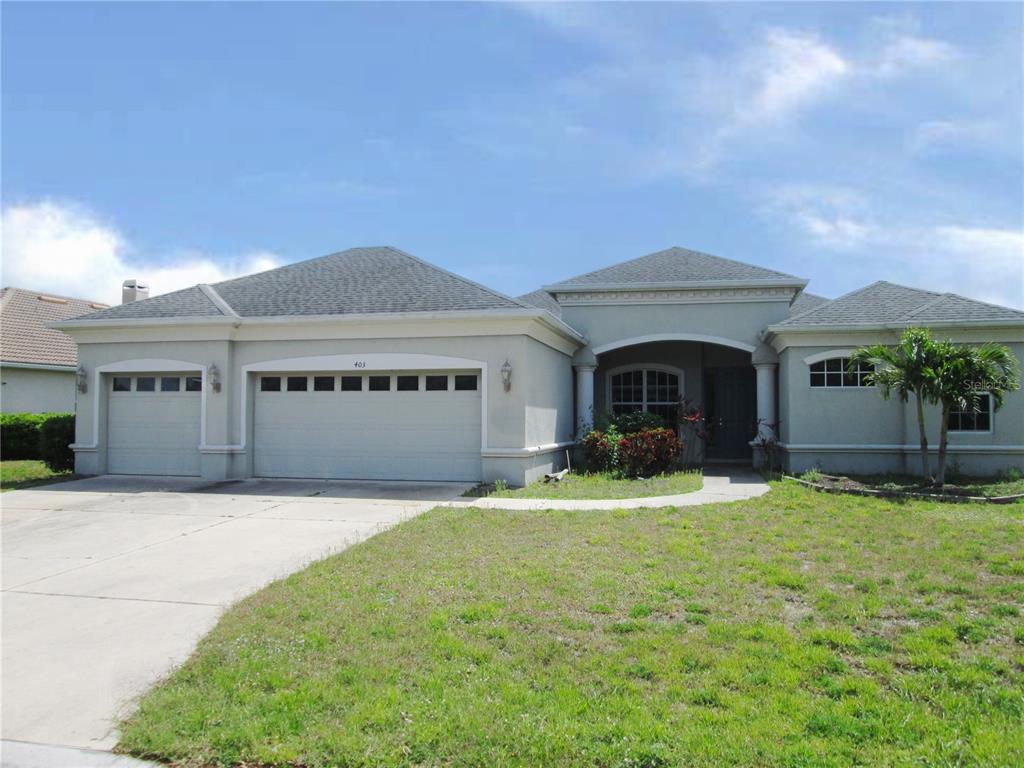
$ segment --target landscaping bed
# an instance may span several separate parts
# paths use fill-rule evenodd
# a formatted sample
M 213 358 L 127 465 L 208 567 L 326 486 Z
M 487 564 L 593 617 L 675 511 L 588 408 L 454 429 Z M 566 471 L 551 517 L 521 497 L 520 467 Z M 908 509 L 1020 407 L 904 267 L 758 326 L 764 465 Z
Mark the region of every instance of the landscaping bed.
M 1006 503 L 1024 500 L 1024 479 L 1014 476 L 991 478 L 973 478 L 957 477 L 948 482 L 940 489 L 922 481 L 920 477 L 904 475 L 880 475 L 858 476 L 831 475 L 812 470 L 795 479 L 819 490 L 857 494 L 897 497 L 902 496 L 961 501 L 973 500 Z
M 610 473 L 568 474 L 562 480 L 548 482 L 538 481 L 521 488 L 498 487 L 494 484 L 482 484 L 467 492 L 463 496 L 476 497 L 559 499 L 623 499 L 662 496 L 693 492 L 702 489 L 703 479 L 701 470 L 687 470 L 646 478 L 624 478 Z
M 535 512 L 438 507 L 272 585 L 231 608 L 183 666 L 142 698 L 139 711 L 122 726 L 119 750 L 183 765 L 336 766 L 675 766 L 1024 765 L 1024 624 L 1024 507 L 906 501 L 818 493 L 784 480 L 765 496 L 741 502 L 659 510 Z

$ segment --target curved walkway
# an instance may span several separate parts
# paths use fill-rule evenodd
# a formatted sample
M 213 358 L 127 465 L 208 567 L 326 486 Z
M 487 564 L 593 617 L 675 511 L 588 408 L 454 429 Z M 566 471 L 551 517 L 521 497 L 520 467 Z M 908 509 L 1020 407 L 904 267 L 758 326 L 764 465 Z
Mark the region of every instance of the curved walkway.
M 725 468 L 717 467 L 704 472 L 704 486 L 699 490 L 681 494 L 626 499 L 551 499 L 486 497 L 449 502 L 448 506 L 517 510 L 600 510 L 675 507 L 744 500 L 761 496 L 771 489 L 760 475 L 747 468 Z

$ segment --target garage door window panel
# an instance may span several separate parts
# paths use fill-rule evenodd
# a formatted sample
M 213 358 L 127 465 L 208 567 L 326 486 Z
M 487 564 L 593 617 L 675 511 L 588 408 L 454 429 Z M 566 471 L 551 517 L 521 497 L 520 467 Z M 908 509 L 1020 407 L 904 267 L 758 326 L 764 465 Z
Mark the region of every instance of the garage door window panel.
M 180 392 L 181 382 L 180 377 L 161 377 L 160 386 L 160 392 Z
M 281 377 L 265 377 L 261 377 L 261 383 L 260 390 L 263 392 L 281 392 Z
M 445 375 L 427 375 L 425 378 L 425 389 L 428 391 L 448 391 L 449 376 Z
M 363 380 L 361 376 L 341 376 L 341 391 L 346 392 L 360 392 L 363 388 Z
M 400 375 L 396 377 L 396 391 L 419 391 L 419 376 L 413 375 Z
M 117 392 L 127 392 L 131 391 L 131 377 L 113 377 L 112 386 L 112 391 Z
M 302 376 L 289 376 L 287 379 L 287 391 L 292 392 L 304 392 L 308 390 L 308 377 Z
M 390 391 L 391 385 L 391 376 L 369 376 L 369 391 Z
M 314 376 L 314 391 L 325 392 L 333 392 L 335 389 L 335 376 Z
M 136 380 L 136 392 L 154 392 L 156 389 L 156 381 L 155 377 L 145 376 L 147 377 L 138 377 Z
M 202 388 L 202 378 L 199 376 L 189 376 L 185 378 L 185 392 L 201 392 Z
M 474 374 L 467 375 L 459 374 L 454 377 L 454 389 L 457 391 L 476 391 L 478 387 L 478 377 Z

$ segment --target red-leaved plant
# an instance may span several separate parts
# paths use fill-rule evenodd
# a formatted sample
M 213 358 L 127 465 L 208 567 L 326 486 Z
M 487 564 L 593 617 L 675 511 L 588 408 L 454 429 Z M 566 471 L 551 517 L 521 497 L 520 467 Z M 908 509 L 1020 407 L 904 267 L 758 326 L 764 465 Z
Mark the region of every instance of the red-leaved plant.
M 628 477 L 649 477 L 667 472 L 672 468 L 682 449 L 682 444 L 675 432 L 668 429 L 661 428 L 644 430 L 622 436 L 618 442 L 619 465 L 622 473 Z

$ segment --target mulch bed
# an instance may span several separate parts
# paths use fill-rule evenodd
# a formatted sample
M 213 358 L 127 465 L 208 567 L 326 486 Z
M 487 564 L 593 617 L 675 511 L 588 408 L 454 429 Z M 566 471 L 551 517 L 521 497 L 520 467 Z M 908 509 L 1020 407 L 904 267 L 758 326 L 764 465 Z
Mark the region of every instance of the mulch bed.
M 952 502 L 975 502 L 1005 504 L 1024 499 L 1024 494 L 991 497 L 974 495 L 967 489 L 948 484 L 940 491 L 924 485 L 918 489 L 906 491 L 888 488 L 879 488 L 848 477 L 822 474 L 820 482 L 812 482 L 788 475 L 786 477 L 806 486 L 822 492 L 847 494 L 888 498 L 910 498 Z

